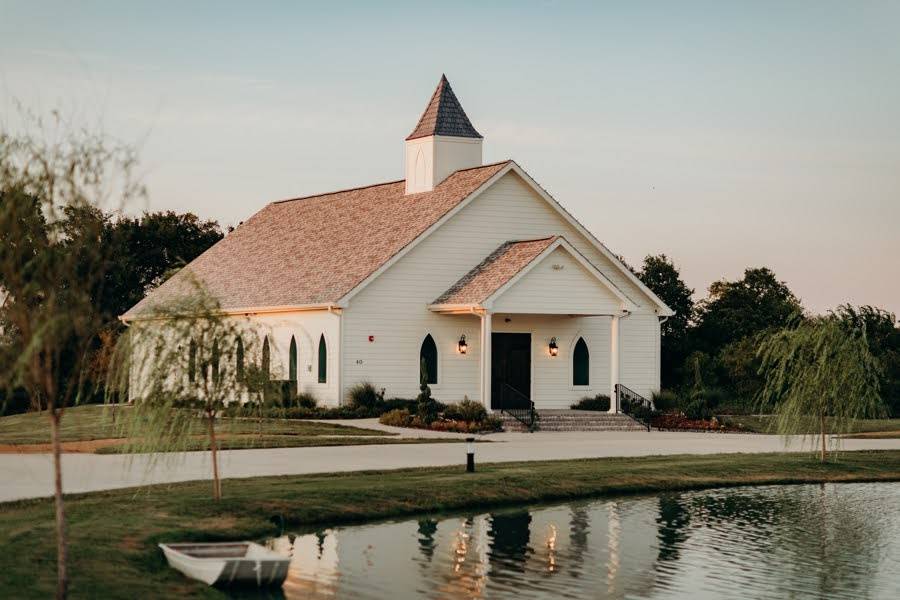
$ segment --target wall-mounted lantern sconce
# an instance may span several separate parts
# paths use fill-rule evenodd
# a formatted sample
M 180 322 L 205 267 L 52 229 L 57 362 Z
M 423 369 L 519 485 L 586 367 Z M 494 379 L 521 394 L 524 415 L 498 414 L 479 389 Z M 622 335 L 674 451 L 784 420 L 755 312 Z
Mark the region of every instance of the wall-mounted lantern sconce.
M 458 352 L 461 354 L 466 354 L 468 346 L 467 345 L 466 337 L 463 333 L 460 338 L 458 344 Z
M 558 347 L 557 340 L 554 336 L 550 341 L 549 346 L 549 350 L 550 356 L 554 357 L 558 355 Z

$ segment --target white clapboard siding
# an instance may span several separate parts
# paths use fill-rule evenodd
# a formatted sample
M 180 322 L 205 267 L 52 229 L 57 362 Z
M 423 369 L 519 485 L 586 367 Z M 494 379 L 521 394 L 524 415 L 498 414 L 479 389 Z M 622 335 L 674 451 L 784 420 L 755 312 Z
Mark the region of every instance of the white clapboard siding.
M 340 316 L 324 310 L 255 315 L 253 319 L 257 326 L 257 335 L 260 339 L 254 342 L 254 356 L 247 359 L 258 363 L 263 334 L 270 339 L 270 368 L 273 379 L 287 379 L 289 374 L 289 350 L 291 337 L 296 338 L 298 354 L 298 392 L 312 394 L 322 406 L 335 406 L 339 405 L 340 355 Z M 326 339 L 327 361 L 326 383 L 318 383 L 318 346 L 322 334 Z
M 387 396 L 414 397 L 418 392 L 419 348 L 426 334 L 434 336 L 439 352 L 438 384 L 431 387 L 436 398 L 449 402 L 479 398 L 479 319 L 475 316 L 451 316 L 432 313 L 425 307 L 505 241 L 561 235 L 640 307 L 630 319 L 645 311 L 648 319 L 656 319 L 651 301 L 612 264 L 516 175 L 510 172 L 493 185 L 352 298 L 344 313 L 343 386 L 366 380 L 386 389 Z M 535 391 L 560 407 L 576 396 L 608 390 L 608 318 L 565 318 L 533 331 Z M 591 338 L 591 390 L 574 390 L 568 383 L 569 360 L 554 361 L 554 373 L 544 373 L 537 341 L 539 335 L 544 349 L 553 335 L 561 340 L 583 328 Z M 655 352 L 658 343 L 640 330 L 632 341 L 632 327 L 622 327 L 623 345 L 636 356 Z M 658 382 L 658 367 L 641 360 L 625 381 Z M 469 350 L 464 356 L 455 351 L 461 334 L 466 334 Z M 494 330 L 503 330 L 503 318 L 494 317 Z M 593 359 L 602 352 L 605 358 Z
M 659 347 L 660 325 L 656 315 L 636 313 L 620 321 L 620 383 L 649 399 L 652 393 L 659 390 L 659 372 L 660 364 Z
M 544 314 L 607 314 L 620 312 L 622 303 L 595 275 L 586 269 L 565 248 L 557 248 L 541 260 L 496 299 L 492 308 L 497 312 L 510 312 Z

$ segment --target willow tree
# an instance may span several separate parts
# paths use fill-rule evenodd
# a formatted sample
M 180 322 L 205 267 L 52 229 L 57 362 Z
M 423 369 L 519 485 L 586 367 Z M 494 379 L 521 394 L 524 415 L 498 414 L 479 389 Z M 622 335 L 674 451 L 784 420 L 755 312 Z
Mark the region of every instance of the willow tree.
M 175 457 L 175 453 L 196 449 L 198 440 L 205 440 L 210 452 L 214 500 L 222 499 L 218 452 L 222 433 L 246 433 L 251 421 L 220 418 L 224 411 L 232 404 L 246 407 L 241 416 L 261 415 L 273 373 L 271 367 L 263 369 L 259 339 L 266 339 L 258 327 L 250 327 L 245 317 L 231 316 L 221 309 L 220 304 L 190 272 L 187 266 L 172 279 L 174 290 L 166 299 L 146 307 L 131 321 L 126 333 L 120 337 L 112 357 L 106 388 L 108 398 L 112 403 L 127 398 L 131 406 L 117 415 L 120 436 L 129 439 L 128 450 L 133 453 L 149 453 L 155 457 Z
M 761 360 L 760 374 L 766 379 L 758 397 L 761 409 L 775 413 L 774 430 L 783 435 L 800 434 L 820 438 L 820 460 L 827 460 L 829 434 L 848 433 L 856 420 L 881 416 L 885 411 L 879 392 L 881 367 L 870 351 L 864 327 L 833 314 L 809 318 L 795 317 L 789 325 L 764 337 L 757 352 Z
M 57 599 L 68 596 L 66 515 L 63 497 L 60 426 L 66 409 L 92 395 L 92 370 L 99 344 L 98 333 L 109 325 L 98 304 L 111 257 L 104 256 L 100 240 L 103 224 L 103 209 L 118 209 L 143 191 L 131 177 L 135 161 L 129 149 L 110 144 L 104 137 L 72 131 L 56 117 L 48 123 L 35 118 L 25 118 L 25 133 L 0 132 L 0 326 L 4 360 L 0 361 L 0 389 L 27 393 L 32 410 L 45 412 L 52 447 L 57 549 Z

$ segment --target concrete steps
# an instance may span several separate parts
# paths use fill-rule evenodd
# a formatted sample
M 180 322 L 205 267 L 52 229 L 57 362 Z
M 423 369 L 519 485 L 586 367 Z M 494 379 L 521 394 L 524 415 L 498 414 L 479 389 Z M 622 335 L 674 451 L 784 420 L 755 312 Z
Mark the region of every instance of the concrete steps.
M 607 413 L 595 411 L 559 410 L 538 410 L 539 418 L 537 429 L 541 431 L 646 431 L 646 427 L 625 414 L 619 413 Z M 527 431 L 527 428 L 520 422 L 511 416 L 501 413 L 496 414 L 501 420 L 506 431 Z

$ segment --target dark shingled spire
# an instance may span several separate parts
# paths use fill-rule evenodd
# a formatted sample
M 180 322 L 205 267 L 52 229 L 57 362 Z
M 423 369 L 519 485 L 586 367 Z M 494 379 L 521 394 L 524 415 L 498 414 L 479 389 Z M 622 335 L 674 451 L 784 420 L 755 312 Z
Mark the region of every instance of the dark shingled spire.
M 477 138 L 483 138 L 472 125 L 451 88 L 446 76 L 442 75 L 437 87 L 427 107 L 414 130 L 406 139 L 408 140 L 435 135 Z

